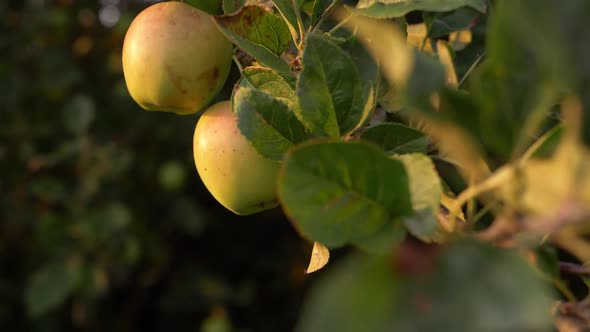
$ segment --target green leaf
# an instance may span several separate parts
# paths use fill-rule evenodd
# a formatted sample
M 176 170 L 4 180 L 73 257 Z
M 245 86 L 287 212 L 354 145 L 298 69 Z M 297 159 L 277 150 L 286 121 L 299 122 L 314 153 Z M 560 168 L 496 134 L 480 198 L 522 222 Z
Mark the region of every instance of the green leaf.
M 539 277 L 515 251 L 474 243 L 459 243 L 434 252 L 430 257 L 421 257 L 419 252 L 399 251 L 392 256 L 375 256 L 355 255 L 342 261 L 323 276 L 312 289 L 296 328 L 296 332 L 347 332 L 370 331 L 382 332 L 397 331 L 448 331 L 461 332 L 484 331 L 551 331 L 551 317 L 549 313 L 553 301 L 550 291 Z M 413 263 L 425 265 L 419 275 L 409 275 L 397 261 L 411 255 Z M 414 251 L 421 247 L 409 248 Z
M 253 88 L 259 90 L 268 94 L 289 106 L 289 108 L 294 109 L 298 107 L 298 100 L 294 88 L 296 81 L 294 75 L 274 71 L 270 69 L 262 67 L 248 67 L 243 70 L 241 78 L 238 83 L 238 87 Z
M 540 144 L 534 148 L 532 156 L 534 158 L 549 158 L 554 152 L 559 145 L 563 137 L 564 129 L 563 124 L 558 124 L 543 134 L 534 144 Z
M 60 306 L 72 292 L 75 286 L 75 274 L 73 270 L 67 266 L 61 263 L 52 263 L 45 266 L 40 270 L 36 271 L 29 282 L 25 291 L 25 302 L 28 314 L 32 317 L 36 318 Z
M 336 0 L 313 0 L 313 6 L 311 14 L 311 25 L 314 26 L 317 24 L 322 15 L 324 15 L 326 10 L 330 4 L 334 2 Z
M 252 145 L 260 154 L 266 158 L 279 161 L 282 160 L 284 153 L 291 147 L 307 138 L 307 134 L 302 124 L 298 121 L 293 112 L 288 105 L 266 93 L 261 91 L 249 88 L 240 88 L 234 91 L 233 102 L 233 108 L 238 118 L 238 127 L 241 133 L 250 141 Z
M 519 255 L 517 251 L 502 249 L 477 243 L 460 243 L 447 248 L 436 263 L 437 271 L 427 278 L 414 278 L 405 282 L 399 305 L 394 317 L 395 323 L 392 330 L 403 331 L 455 331 L 459 332 L 484 331 L 549 331 L 551 327 L 551 318 L 549 314 L 552 303 L 551 293 L 539 276 Z
M 420 153 L 426 153 L 430 142 L 429 138 L 421 132 L 403 125 L 395 123 L 385 123 L 370 127 L 362 134 L 360 138 L 374 143 L 381 147 L 386 153 L 391 154 Z
M 396 279 L 386 257 L 357 255 L 348 259 L 332 270 L 316 283 L 312 289 L 311 297 L 307 301 L 295 331 L 300 332 L 350 332 L 369 331 L 374 332 L 391 331 L 385 328 L 390 321 L 390 316 L 395 313 L 395 301 L 400 285 Z
M 414 65 L 412 69 L 411 74 L 402 92 L 402 103 L 412 111 L 417 110 L 426 113 L 431 116 L 438 116 L 438 112 L 433 107 L 431 98 L 433 94 L 443 89 L 446 84 L 446 78 L 444 69 L 439 61 L 435 58 L 420 51 L 414 50 Z
M 499 2 L 489 25 L 488 43 L 489 55 L 488 63 L 480 72 L 476 80 L 475 91 L 482 108 L 488 113 L 498 112 L 498 120 L 494 127 L 505 131 L 498 124 L 514 123 L 519 124 L 518 130 L 535 114 L 547 112 L 552 103 L 540 109 L 535 109 L 541 99 L 548 94 L 573 93 L 577 94 L 582 98 L 586 115 L 584 119 L 585 127 L 590 129 L 590 116 L 586 116 L 590 109 L 590 48 L 590 32 L 587 28 L 587 17 L 590 12 L 590 2 L 583 0 L 574 0 L 565 2 L 554 0 L 525 0 L 512 3 Z M 513 146 L 518 137 L 529 133 L 522 133 L 509 130 L 502 135 L 512 135 L 511 146 L 498 146 L 504 152 Z M 587 145 L 590 141 L 590 130 L 584 130 L 584 137 Z
M 462 126 L 469 129 L 472 134 L 479 139 L 483 145 L 490 148 L 496 152 L 506 156 L 510 154 L 516 145 L 520 137 L 522 129 L 525 125 L 530 114 L 534 112 L 535 102 L 540 99 L 541 91 L 541 79 L 533 66 L 524 65 L 532 60 L 532 54 L 520 58 L 518 62 L 523 66 L 518 72 L 507 77 L 501 72 L 506 69 L 506 64 L 496 64 L 491 60 L 483 64 L 472 76 L 471 85 L 473 97 L 447 93 L 446 96 L 448 109 L 453 108 L 457 114 L 456 119 L 462 119 Z M 516 69 L 515 65 L 510 67 Z M 502 38 L 512 38 L 508 36 Z M 497 134 L 502 131 L 502 135 Z
M 221 8 L 221 4 L 222 4 L 220 0 L 185 0 L 184 2 L 189 5 L 199 9 L 208 13 L 212 15 L 215 15 L 220 14 Z M 235 0 L 231 0 L 234 1 L 235 3 Z
M 243 71 L 242 76 L 232 96 L 232 107 L 238 118 L 238 126 L 243 135 L 247 137 L 259 153 L 267 158 L 280 161 L 288 148 L 308 138 L 308 134 L 305 128 L 296 117 L 296 111 L 298 107 L 298 100 L 293 88 L 296 79 L 290 74 L 279 73 L 269 69 L 260 67 L 248 67 Z
M 291 42 L 291 37 L 289 29 L 283 19 L 273 14 L 258 6 L 245 6 L 239 12 L 232 15 L 220 16 L 215 17 L 215 21 L 223 33 L 240 48 L 252 56 L 258 61 L 264 65 L 279 71 L 285 72 L 289 72 L 289 66 L 280 57 Z
M 453 32 L 468 29 L 476 18 L 480 15 L 477 11 L 470 8 L 465 7 L 448 13 L 424 13 L 422 14 L 429 17 L 430 25 L 428 36 L 433 39 L 436 39 L 448 35 Z
M 377 63 L 368 51 L 360 42 L 356 37 L 352 36 L 352 38 L 347 38 L 345 43 L 340 45 L 350 56 L 356 66 L 359 73 L 362 87 L 362 97 L 364 105 L 361 121 L 357 125 L 356 129 L 360 128 L 368 122 L 375 109 L 377 102 L 377 90 L 379 89 L 381 81 L 380 80 L 381 74 Z
M 541 271 L 554 280 L 556 280 L 560 278 L 559 260 L 557 249 L 553 247 L 546 246 L 542 246 L 535 249 L 536 257 L 536 263 L 540 271 Z
M 414 213 L 412 216 L 403 217 L 404 224 L 410 233 L 425 242 L 440 242 L 444 240 L 441 227 L 438 222 L 436 217 L 438 212 L 442 191 L 441 181 L 430 158 L 422 154 L 407 154 L 393 157 L 405 165 L 406 171 L 408 175 L 412 206 Z
M 376 18 L 397 18 L 403 16 L 412 11 L 445 12 L 455 10 L 462 7 L 469 7 L 482 13 L 486 12 L 486 0 L 424 0 L 420 1 L 408 0 L 360 0 L 355 8 L 348 8 L 352 11 L 359 14 Z
M 355 242 L 355 246 L 366 252 L 374 254 L 387 254 L 389 253 L 406 238 L 407 232 L 403 224 L 400 220 L 396 219 L 387 223 L 373 235 L 363 240 Z
M 363 240 L 373 235 L 389 222 L 402 215 L 410 215 L 412 211 L 407 175 L 402 162 L 388 158 L 375 146 L 359 142 L 350 143 L 340 142 L 325 142 L 321 143 L 309 143 L 295 148 L 286 154 L 278 186 L 279 196 L 285 212 L 304 236 L 332 248 Z
M 222 0 L 222 5 L 223 13 L 226 14 L 232 14 L 236 12 L 242 8 L 244 6 L 248 4 L 255 4 L 257 0 Z
M 293 37 L 299 37 L 299 27 L 297 19 L 297 15 L 295 11 L 296 10 L 293 5 L 293 1 L 289 0 L 271 0 L 285 21 Z
M 364 106 L 359 72 L 351 58 L 338 46 L 319 34 L 309 34 L 306 40 L 306 45 L 302 60 L 303 67 L 297 85 L 297 93 L 300 105 L 300 119 L 311 131 L 313 135 L 336 138 L 348 133 L 356 127 L 363 117 Z

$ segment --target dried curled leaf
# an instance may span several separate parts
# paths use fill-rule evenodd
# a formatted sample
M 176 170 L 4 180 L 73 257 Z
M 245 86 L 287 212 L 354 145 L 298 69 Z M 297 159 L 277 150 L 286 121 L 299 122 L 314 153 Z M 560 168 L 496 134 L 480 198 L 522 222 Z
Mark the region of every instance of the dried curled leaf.
M 308 267 L 306 271 L 306 275 L 312 273 L 324 267 L 328 263 L 330 255 L 328 248 L 322 244 L 316 241 L 314 243 Z

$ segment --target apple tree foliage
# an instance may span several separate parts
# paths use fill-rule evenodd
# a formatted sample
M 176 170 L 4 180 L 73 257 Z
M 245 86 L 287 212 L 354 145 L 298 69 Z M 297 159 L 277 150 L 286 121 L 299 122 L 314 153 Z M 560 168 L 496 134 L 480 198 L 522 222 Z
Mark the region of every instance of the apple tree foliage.
M 590 327 L 590 149 L 590 31 L 585 27 L 590 8 L 588 0 L 221 0 L 185 0 L 189 4 L 214 15 L 215 26 L 235 45 L 234 59 L 240 75 L 231 77 L 231 99 L 239 130 L 262 157 L 281 163 L 276 189 L 281 209 L 303 240 L 314 244 L 309 271 L 314 282 L 299 313 L 295 331 L 549 331 L 584 331 Z M 288 270 L 287 262 L 248 256 L 242 238 L 255 235 L 246 223 L 232 225 L 241 239 L 223 235 L 221 243 L 201 245 L 206 209 L 195 209 L 190 197 L 177 191 L 188 176 L 171 146 L 180 146 L 189 139 L 177 136 L 195 126 L 185 117 L 161 117 L 157 127 L 121 105 L 129 99 L 122 84 L 112 86 L 106 73 L 87 74 L 77 68 L 84 59 L 84 41 L 73 45 L 73 54 L 51 47 L 69 36 L 62 28 L 30 45 L 34 23 L 39 21 L 43 29 L 65 26 L 69 16 L 33 10 L 20 31 L 28 40 L 5 56 L 19 66 L 0 65 L 0 72 L 17 78 L 0 82 L 0 107 L 8 109 L 20 107 L 23 98 L 31 113 L 1 113 L 13 127 L 1 125 L 0 161 L 22 158 L 27 164 L 6 163 L 5 171 L 27 170 L 20 176 L 2 178 L 0 251 L 2 260 L 27 272 L 36 262 L 11 253 L 42 253 L 51 258 L 20 282 L 24 290 L 15 295 L 6 283 L 15 267 L 0 274 L 0 294 L 8 305 L 0 302 L 0 323 L 19 317 L 12 304 L 24 305 L 28 316 L 37 319 L 38 330 L 53 331 L 61 319 L 46 314 L 70 300 L 69 318 L 76 327 L 110 316 L 108 330 L 128 327 L 115 310 L 136 312 L 142 296 L 126 296 L 106 314 L 95 308 L 106 293 L 130 288 L 136 295 L 155 284 L 165 295 L 159 307 L 176 312 L 199 305 L 228 302 L 239 307 L 241 297 L 248 298 L 249 285 L 231 288 L 200 269 L 178 272 L 171 290 L 163 286 L 162 276 L 180 262 L 194 264 L 186 252 L 168 249 L 166 240 L 186 244 L 196 245 L 202 261 L 212 260 L 212 251 L 224 252 L 211 266 L 227 261 L 246 271 L 251 265 L 262 266 Z M 48 133 L 55 130 L 39 120 L 45 98 L 53 106 L 66 95 L 69 99 L 57 117 L 72 141 L 56 144 Z M 224 312 L 214 312 L 201 326 L 201 331 L 230 331 Z M 117 128 L 126 134 L 107 140 L 88 132 L 92 123 Z M 18 24 L 5 2 L 0 4 L 5 30 Z M 284 242 L 271 236 L 260 246 L 271 255 Z M 96 45 L 98 49 L 122 41 L 123 28 Z M 98 81 L 104 89 L 94 95 L 73 92 L 87 88 Z M 147 190 L 141 193 L 119 180 L 131 177 Z M 153 149 L 155 157 L 173 160 L 162 167 L 142 150 Z M 134 194 L 148 197 L 140 203 L 121 204 Z M 269 290 L 274 291 L 276 272 L 267 269 Z M 273 330 L 272 317 L 267 317 L 258 330 Z M 101 54 L 105 62 L 118 63 L 117 54 Z M 149 223 L 133 223 L 137 219 L 154 223 L 158 231 L 150 233 Z M 12 36 L 2 36 L 3 46 L 13 43 Z M 114 109 L 116 113 L 99 113 L 101 108 Z M 135 273 L 140 284 L 128 283 Z M 34 144 L 23 139 L 35 133 Z M 59 1 L 65 7 L 78 2 Z M 150 211 L 164 211 L 155 218 Z M 265 224 L 265 230 L 280 226 Z
M 568 324 L 589 327 L 589 300 L 575 297 L 561 278 L 569 272 L 578 275 L 587 283 L 590 261 L 590 154 L 587 146 L 590 141 L 590 33 L 583 22 L 590 13 L 590 3 L 583 0 L 562 1 L 552 0 L 496 1 L 474 0 L 412 1 L 366 0 L 355 1 L 303 0 L 240 1 L 226 0 L 214 21 L 243 55 L 238 62 L 242 75 L 233 89 L 232 104 L 241 132 L 263 157 L 282 162 L 277 191 L 282 209 L 302 237 L 325 249 L 312 254 L 313 271 L 328 261 L 329 250 L 357 247 L 355 255 L 326 272 L 313 290 L 300 318 L 297 331 L 490 331 L 547 330 L 552 324 L 560 330 Z M 569 257 L 559 263 L 555 249 Z

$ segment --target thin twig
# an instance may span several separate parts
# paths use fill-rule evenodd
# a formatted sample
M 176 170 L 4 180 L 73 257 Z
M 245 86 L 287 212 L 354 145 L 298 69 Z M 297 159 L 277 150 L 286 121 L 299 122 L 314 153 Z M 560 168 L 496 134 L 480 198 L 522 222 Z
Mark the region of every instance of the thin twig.
M 313 32 L 317 31 L 325 21 L 330 14 L 330 12 L 342 1 L 340 0 L 333 0 L 322 14 L 315 25 L 309 29 L 309 30 Z
M 328 32 L 329 35 L 331 36 L 338 30 L 348 22 L 354 15 L 353 13 L 349 13 L 349 16 L 346 18 L 342 20 L 337 24 L 330 30 Z

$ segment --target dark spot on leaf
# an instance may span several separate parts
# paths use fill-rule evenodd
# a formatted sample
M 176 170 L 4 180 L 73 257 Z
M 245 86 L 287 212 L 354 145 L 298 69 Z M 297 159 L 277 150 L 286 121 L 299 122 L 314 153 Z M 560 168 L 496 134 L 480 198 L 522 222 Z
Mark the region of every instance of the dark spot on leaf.
M 224 27 L 229 29 L 233 32 L 239 35 L 243 36 L 247 36 L 251 28 L 255 23 L 256 20 L 266 14 L 267 14 L 265 10 L 258 6 L 247 6 L 238 12 L 232 15 L 228 15 L 222 16 L 217 18 L 217 22 Z

